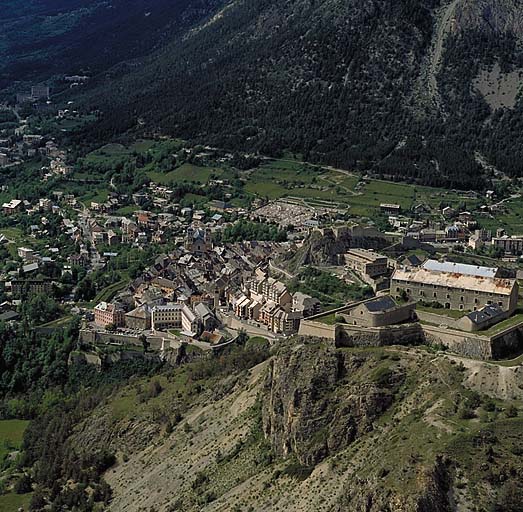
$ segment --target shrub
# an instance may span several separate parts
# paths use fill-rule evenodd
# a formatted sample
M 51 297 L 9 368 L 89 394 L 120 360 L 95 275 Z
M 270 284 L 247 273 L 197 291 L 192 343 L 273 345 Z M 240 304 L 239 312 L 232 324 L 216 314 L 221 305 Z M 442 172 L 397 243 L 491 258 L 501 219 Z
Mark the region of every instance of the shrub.
M 314 468 L 309 466 L 303 465 L 297 462 L 292 463 L 284 469 L 283 473 L 288 476 L 295 479 L 300 480 L 305 480 L 309 477 L 312 472 Z
M 24 494 L 28 493 L 32 491 L 32 483 L 31 479 L 27 474 L 23 474 L 16 482 L 14 486 L 14 490 L 16 494 Z

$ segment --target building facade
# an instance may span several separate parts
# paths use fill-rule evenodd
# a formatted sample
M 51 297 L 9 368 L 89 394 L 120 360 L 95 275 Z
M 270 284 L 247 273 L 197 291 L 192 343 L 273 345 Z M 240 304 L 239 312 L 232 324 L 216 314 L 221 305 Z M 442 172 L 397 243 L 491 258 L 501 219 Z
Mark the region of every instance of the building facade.
M 182 313 L 183 305 L 170 303 L 170 304 L 157 306 L 153 307 L 151 315 L 151 326 L 153 330 L 163 330 L 171 328 L 178 328 L 182 327 Z
M 496 277 L 489 277 L 437 271 L 424 268 L 400 268 L 395 271 L 391 280 L 391 295 L 396 298 L 401 298 L 419 302 L 436 302 L 447 309 L 467 311 L 476 311 L 487 305 L 496 305 L 511 313 L 516 309 L 518 297 L 518 285 L 516 279 L 504 279 Z
M 117 327 L 125 326 L 125 314 L 123 309 L 119 305 L 105 302 L 100 302 L 94 309 L 94 317 L 96 325 L 106 328 L 109 325 L 113 325 Z
M 348 268 L 361 274 L 373 278 L 384 275 L 388 272 L 388 258 L 371 251 L 363 249 L 351 249 L 345 255 L 345 263 Z

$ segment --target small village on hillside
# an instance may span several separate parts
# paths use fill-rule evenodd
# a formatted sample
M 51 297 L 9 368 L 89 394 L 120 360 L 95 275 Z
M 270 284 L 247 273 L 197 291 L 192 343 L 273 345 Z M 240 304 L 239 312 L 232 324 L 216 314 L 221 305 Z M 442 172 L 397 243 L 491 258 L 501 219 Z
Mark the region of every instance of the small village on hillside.
M 35 122 L 19 119 L 14 130 L 6 129 L 1 152 L 3 171 L 30 165 L 41 181 L 24 197 L 25 183 L 2 184 L 1 252 L 3 256 L 0 321 L 18 322 L 24 303 L 31 303 L 42 312 L 40 330 L 58 329 L 74 317 L 80 319 L 79 351 L 100 365 L 106 355 L 153 353 L 165 358 L 188 346 L 209 351 L 247 336 L 271 340 L 299 333 L 331 339 L 339 344 L 428 343 L 468 356 L 489 359 L 519 355 L 523 318 L 518 289 L 523 241 L 523 224 L 512 217 L 511 206 L 518 203 L 521 195 L 501 176 L 496 189 L 484 193 L 449 191 L 382 181 L 372 176 L 357 176 L 344 171 L 307 165 L 295 159 L 266 160 L 160 138 L 139 141 L 128 147 L 118 144 L 104 146 L 78 162 Z M 83 117 L 70 106 L 50 118 L 56 127 Z M 141 167 L 139 180 L 117 183 L 116 173 Z M 30 101 L 49 100 L 49 89 L 33 87 Z

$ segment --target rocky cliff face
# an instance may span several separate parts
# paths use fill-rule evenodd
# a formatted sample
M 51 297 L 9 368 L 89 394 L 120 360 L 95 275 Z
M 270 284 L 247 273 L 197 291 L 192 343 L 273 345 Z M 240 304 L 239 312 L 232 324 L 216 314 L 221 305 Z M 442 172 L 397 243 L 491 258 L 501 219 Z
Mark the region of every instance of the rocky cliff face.
M 263 419 L 264 431 L 276 453 L 284 457 L 294 454 L 301 464 L 313 466 L 350 445 L 356 438 L 371 431 L 375 420 L 391 406 L 395 389 L 401 384 L 404 376 L 399 368 L 386 374 L 375 383 L 360 381 L 361 373 L 368 369 L 363 359 L 356 357 L 347 357 L 330 345 L 309 344 L 305 341 L 284 352 L 271 362 L 266 383 L 266 395 L 263 400 Z
M 475 29 L 485 32 L 492 32 L 500 34 L 512 34 L 521 39 L 523 36 L 523 3 L 519 0 L 461 0 L 456 7 L 455 18 L 453 21 L 453 29 L 454 33 L 463 33 Z
M 183 367 L 162 379 L 163 393 L 146 401 L 129 402 L 137 389 L 148 390 L 148 382 L 137 382 L 120 391 L 75 430 L 74 446 L 95 448 L 101 445 L 116 451 L 120 462 L 105 475 L 115 494 L 109 510 L 117 512 L 231 511 L 346 512 L 449 512 L 470 510 L 470 503 L 486 510 L 515 497 L 509 487 L 523 477 L 520 446 L 521 418 L 507 419 L 503 410 L 510 402 L 497 401 L 495 407 L 484 395 L 475 395 L 473 389 L 506 399 L 484 384 L 483 369 L 492 366 L 477 362 L 475 367 L 462 366 L 458 358 L 431 353 L 423 349 L 394 347 L 358 349 L 337 348 L 319 339 L 293 338 L 276 345 L 270 359 L 244 372 L 213 381 L 184 379 Z M 171 409 L 184 412 L 179 422 L 168 430 L 162 426 L 162 416 Z M 510 398 L 521 398 L 521 390 L 515 383 Z M 499 375 L 499 386 L 509 383 L 505 375 Z M 187 406 L 181 410 L 180 398 Z
M 314 231 L 308 236 L 303 245 L 296 253 L 290 253 L 283 256 L 282 264 L 293 271 L 297 271 L 304 266 L 312 265 L 317 266 L 324 266 L 340 264 L 342 256 L 351 248 L 362 248 L 378 250 L 388 245 L 387 240 L 378 232 L 371 228 L 362 228 L 356 226 L 354 227 L 343 227 L 336 230 L 326 229 Z

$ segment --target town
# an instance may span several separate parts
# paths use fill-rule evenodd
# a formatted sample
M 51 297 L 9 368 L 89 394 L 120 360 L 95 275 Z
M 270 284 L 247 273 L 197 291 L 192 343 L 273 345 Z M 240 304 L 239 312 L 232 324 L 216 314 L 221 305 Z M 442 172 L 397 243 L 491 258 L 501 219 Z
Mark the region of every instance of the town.
M 26 303 L 34 305 L 37 329 L 59 329 L 74 318 L 80 319 L 79 348 L 97 354 L 109 347 L 123 351 L 168 353 L 185 345 L 208 351 L 245 336 L 271 340 L 299 333 L 358 343 L 364 328 L 378 340 L 428 342 L 479 358 L 510 357 L 522 348 L 513 335 L 523 328 L 518 289 L 523 238 L 508 221 L 511 207 L 521 198 L 502 177 L 495 190 L 488 190 L 485 195 L 384 182 L 373 176 L 361 176 L 302 163 L 292 157 L 272 160 L 156 137 L 125 145 L 111 144 L 94 150 L 85 158 L 78 159 L 29 115 L 26 120 L 20 116 L 28 104 L 46 104 L 45 118 L 62 127 L 65 120 L 81 122 L 82 115 L 73 108 L 50 107 L 49 88 L 33 87 L 31 93 L 17 96 L 19 107 L 4 106 L 4 112 L 13 116 L 2 132 L 0 163 L 4 172 L 0 237 L 3 258 L 1 321 L 18 322 Z M 29 188 L 26 182 L 29 171 L 39 185 Z M 411 327 L 410 335 L 403 333 L 398 326 Z

